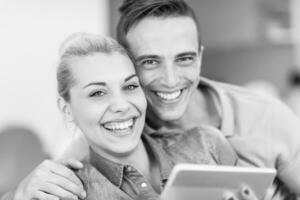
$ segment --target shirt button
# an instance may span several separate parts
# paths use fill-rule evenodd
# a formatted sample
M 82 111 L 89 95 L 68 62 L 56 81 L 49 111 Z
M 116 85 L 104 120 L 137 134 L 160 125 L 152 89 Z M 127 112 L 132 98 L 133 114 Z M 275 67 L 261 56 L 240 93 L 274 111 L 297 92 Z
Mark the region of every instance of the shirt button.
M 141 182 L 141 187 L 143 188 L 147 187 L 147 185 L 144 181 L 142 184 Z

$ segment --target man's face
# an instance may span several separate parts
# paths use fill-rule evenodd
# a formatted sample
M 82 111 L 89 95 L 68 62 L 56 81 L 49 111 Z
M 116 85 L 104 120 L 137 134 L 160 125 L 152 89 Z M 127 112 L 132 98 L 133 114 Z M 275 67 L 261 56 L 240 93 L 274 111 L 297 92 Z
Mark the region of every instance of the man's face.
M 130 50 L 134 57 L 136 62 L 136 69 L 146 96 L 150 113 L 162 120 L 167 121 L 179 120 L 185 112 L 191 96 L 195 90 L 199 82 L 201 65 L 201 52 L 199 52 L 197 28 L 194 21 L 189 17 L 169 17 L 165 18 L 153 17 L 149 17 L 138 22 L 135 26 L 131 27 L 126 37 Z

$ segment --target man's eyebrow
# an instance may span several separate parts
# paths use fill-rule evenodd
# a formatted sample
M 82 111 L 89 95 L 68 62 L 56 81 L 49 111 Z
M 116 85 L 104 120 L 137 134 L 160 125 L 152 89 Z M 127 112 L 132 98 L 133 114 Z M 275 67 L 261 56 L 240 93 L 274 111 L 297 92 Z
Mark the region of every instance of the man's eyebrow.
M 106 83 L 104 82 L 92 82 L 84 86 L 84 88 L 88 88 L 87 87 L 95 85 L 100 86 L 106 86 Z
M 137 75 L 135 74 L 133 74 L 124 79 L 124 82 L 126 82 L 135 77 L 137 77 Z
M 154 55 L 148 54 L 150 55 L 146 55 L 138 56 L 135 60 L 136 62 L 146 59 L 159 59 L 159 56 L 155 55 Z
M 178 57 L 191 56 L 197 56 L 197 54 L 198 53 L 194 52 L 190 51 L 192 52 L 187 52 L 181 53 L 175 56 Z

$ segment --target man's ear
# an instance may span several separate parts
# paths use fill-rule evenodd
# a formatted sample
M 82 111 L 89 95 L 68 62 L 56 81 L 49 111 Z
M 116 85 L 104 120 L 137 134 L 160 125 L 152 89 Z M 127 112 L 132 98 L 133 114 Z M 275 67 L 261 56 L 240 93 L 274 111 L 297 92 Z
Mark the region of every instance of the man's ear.
M 58 107 L 65 119 L 66 120 L 69 122 L 73 122 L 74 120 L 74 119 L 70 106 L 71 105 L 62 98 L 63 97 L 58 97 L 57 102 Z
M 201 76 L 202 61 L 203 53 L 204 50 L 204 46 L 202 44 L 199 49 L 199 56 L 198 54 L 199 61 L 200 71 L 199 75 Z
M 202 59 L 204 50 L 204 46 L 202 44 L 200 47 L 199 54 L 200 64 L 200 68 L 202 65 Z

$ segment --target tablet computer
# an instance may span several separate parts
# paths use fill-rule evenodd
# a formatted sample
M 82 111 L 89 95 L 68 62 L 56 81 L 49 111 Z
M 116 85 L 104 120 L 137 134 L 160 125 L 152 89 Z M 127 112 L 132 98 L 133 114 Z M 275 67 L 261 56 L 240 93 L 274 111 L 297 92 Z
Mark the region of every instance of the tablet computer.
M 201 199 L 206 200 L 221 200 L 226 190 L 235 193 L 239 192 L 240 187 L 244 184 L 250 187 L 255 193 L 259 200 L 264 196 L 267 190 L 272 183 L 276 174 L 276 170 L 269 168 L 258 168 L 226 166 L 213 166 L 209 165 L 187 164 L 177 164 L 174 168 L 171 173 L 168 181 L 161 195 L 162 200 L 197 200 Z

